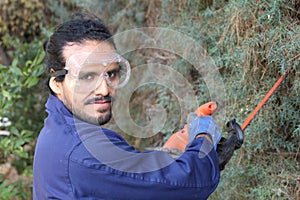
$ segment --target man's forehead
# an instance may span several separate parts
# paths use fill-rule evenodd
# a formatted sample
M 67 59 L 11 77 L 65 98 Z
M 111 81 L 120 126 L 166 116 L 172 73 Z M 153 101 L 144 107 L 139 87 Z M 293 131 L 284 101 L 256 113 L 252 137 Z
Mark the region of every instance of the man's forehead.
M 108 64 L 105 63 L 101 64 L 90 64 L 84 65 L 79 69 L 79 73 L 94 72 L 101 72 L 102 74 L 103 70 L 107 71 L 114 70 L 118 70 L 119 66 L 118 64 L 114 63 L 110 63 Z
M 115 50 L 114 46 L 109 43 L 105 41 L 98 41 L 92 40 L 88 40 L 80 43 L 74 42 L 70 42 L 65 45 L 63 49 L 63 55 L 65 59 L 66 59 L 75 54 L 81 53 L 106 52 L 115 52 Z

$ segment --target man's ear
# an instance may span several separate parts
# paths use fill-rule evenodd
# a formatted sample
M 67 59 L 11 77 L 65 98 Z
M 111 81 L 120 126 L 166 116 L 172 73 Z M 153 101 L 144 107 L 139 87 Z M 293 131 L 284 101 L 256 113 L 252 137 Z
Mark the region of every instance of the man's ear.
M 49 85 L 51 89 L 54 93 L 58 95 L 61 94 L 62 90 L 62 83 L 55 80 L 57 79 L 55 77 L 51 77 L 49 81 Z

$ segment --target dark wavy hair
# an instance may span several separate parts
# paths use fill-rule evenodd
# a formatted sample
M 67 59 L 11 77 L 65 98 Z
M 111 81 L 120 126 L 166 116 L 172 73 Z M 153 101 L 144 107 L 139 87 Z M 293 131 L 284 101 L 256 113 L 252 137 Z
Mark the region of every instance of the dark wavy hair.
M 54 71 L 57 71 L 63 69 L 66 61 L 63 55 L 63 48 L 70 42 L 81 43 L 87 40 L 106 41 L 115 47 L 113 40 L 111 39 L 112 35 L 101 19 L 94 15 L 86 11 L 79 11 L 73 14 L 71 20 L 65 22 L 59 25 L 54 29 L 53 33 L 50 37 L 44 44 L 44 49 L 46 53 L 45 60 L 46 68 L 46 72 L 49 74 Z M 61 75 L 56 77 L 56 81 L 61 82 L 64 80 L 65 75 Z M 54 93 L 49 86 L 50 77 L 47 81 L 47 85 L 53 95 Z

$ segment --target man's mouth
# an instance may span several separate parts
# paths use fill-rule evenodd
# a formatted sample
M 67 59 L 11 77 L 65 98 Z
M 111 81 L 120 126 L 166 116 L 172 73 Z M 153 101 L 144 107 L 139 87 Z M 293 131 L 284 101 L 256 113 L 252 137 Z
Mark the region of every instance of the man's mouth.
M 112 99 L 110 96 L 106 96 L 108 97 L 98 97 L 91 99 L 87 100 L 85 103 L 85 105 L 92 104 L 104 104 L 111 103 Z
M 110 103 L 110 101 L 94 101 L 93 104 L 103 104 Z

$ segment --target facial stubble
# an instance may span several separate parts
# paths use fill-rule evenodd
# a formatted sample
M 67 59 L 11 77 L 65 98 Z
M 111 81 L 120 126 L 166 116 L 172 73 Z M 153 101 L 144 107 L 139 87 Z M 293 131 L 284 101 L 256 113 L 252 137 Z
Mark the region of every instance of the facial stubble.
M 78 108 L 75 106 L 64 96 L 64 100 L 63 102 L 65 105 L 74 116 L 82 121 L 92 124 L 97 125 L 103 125 L 109 122 L 112 116 L 112 102 L 110 102 L 110 104 L 109 108 L 105 109 L 94 110 L 94 115 L 88 115 L 88 114 L 84 112 L 84 107 L 82 108 Z M 76 102 L 72 103 L 75 104 L 76 104 Z M 85 104 L 85 106 L 87 105 L 89 104 Z M 91 104 L 90 104 L 88 105 L 93 105 Z

